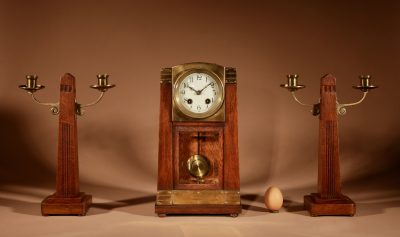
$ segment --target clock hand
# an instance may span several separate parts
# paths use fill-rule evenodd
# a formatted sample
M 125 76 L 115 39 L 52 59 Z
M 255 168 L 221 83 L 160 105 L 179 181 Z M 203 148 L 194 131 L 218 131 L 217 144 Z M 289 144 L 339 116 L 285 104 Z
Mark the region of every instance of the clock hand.
M 194 91 L 195 93 L 196 91 L 196 94 L 199 92 L 190 86 L 188 86 L 188 88 Z
M 187 87 L 192 90 L 197 94 L 195 95 L 200 95 L 201 94 L 201 90 L 196 90 L 190 86 Z
M 198 95 L 200 95 L 202 91 L 212 84 L 211 82 L 204 87 L 204 88 L 199 91 L 197 92 L 199 92 Z

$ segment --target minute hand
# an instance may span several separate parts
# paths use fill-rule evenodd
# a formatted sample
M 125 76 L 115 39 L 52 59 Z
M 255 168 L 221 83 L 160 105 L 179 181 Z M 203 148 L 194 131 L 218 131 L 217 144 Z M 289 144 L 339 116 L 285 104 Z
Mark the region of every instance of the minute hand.
M 198 94 L 200 95 L 202 91 L 212 84 L 213 83 L 208 83 L 210 84 L 207 84 L 204 88 L 197 92 L 200 92 Z

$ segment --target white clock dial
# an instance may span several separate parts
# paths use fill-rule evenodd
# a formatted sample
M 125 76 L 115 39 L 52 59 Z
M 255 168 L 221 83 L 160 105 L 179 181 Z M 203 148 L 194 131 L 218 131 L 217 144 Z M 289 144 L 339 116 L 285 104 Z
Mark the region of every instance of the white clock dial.
M 200 72 L 194 72 L 184 77 L 178 86 L 179 99 L 184 108 L 189 111 L 196 114 L 203 114 L 215 109 L 216 106 L 219 106 L 219 102 L 218 98 L 220 98 L 221 89 L 215 78 L 210 75 L 206 73 Z

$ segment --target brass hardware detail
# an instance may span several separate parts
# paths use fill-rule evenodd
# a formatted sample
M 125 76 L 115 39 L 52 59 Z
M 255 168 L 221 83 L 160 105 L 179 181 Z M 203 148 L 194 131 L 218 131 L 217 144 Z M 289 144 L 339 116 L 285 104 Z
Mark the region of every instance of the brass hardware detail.
M 318 103 L 319 104 L 314 104 L 312 110 L 312 115 L 315 116 L 319 115 L 320 113 L 320 104 Z
M 163 68 L 161 71 L 161 76 L 160 83 L 171 83 L 172 81 L 172 68 Z
M 193 204 L 214 205 L 218 204 L 233 205 L 240 205 L 240 192 L 232 190 L 161 190 L 157 192 L 156 205 L 186 205 Z
M 199 180 L 201 180 L 208 174 L 210 169 L 210 165 L 208 159 L 205 157 L 201 155 L 192 155 L 187 161 L 187 168 L 190 174 L 194 177 Z
M 45 88 L 45 86 L 37 84 L 38 75 L 26 75 L 26 85 L 20 85 L 19 88 L 26 90 L 31 96 L 34 101 L 39 104 L 46 106 L 50 106 L 50 110 L 53 115 L 58 115 L 60 111 L 59 107 L 59 103 L 44 103 L 38 100 L 35 96 L 35 91 Z M 116 86 L 113 84 L 108 84 L 108 80 L 109 74 L 97 74 L 98 84 L 90 86 L 91 88 L 99 90 L 101 93 L 97 99 L 93 102 L 88 104 L 83 105 L 76 102 L 75 105 L 76 106 L 75 111 L 77 115 L 83 115 L 84 112 L 83 108 L 87 107 L 92 106 L 100 102 L 103 97 L 105 92 L 109 89 Z M 72 88 L 68 87 L 64 87 L 64 85 L 61 85 L 60 90 L 66 92 L 64 91 L 71 92 Z
M 208 63 L 194 62 L 175 66 L 171 68 L 171 73 L 173 87 L 172 92 L 172 121 L 225 121 L 225 88 L 224 88 L 226 80 L 225 79 L 225 67 L 216 64 Z M 194 113 L 185 109 L 180 100 L 179 95 L 179 86 L 181 81 L 188 75 L 195 72 L 208 74 L 208 75 L 213 77 L 220 89 L 220 93 L 215 101 L 216 105 L 211 109 L 204 113 L 200 114 Z M 161 73 L 161 83 L 163 83 L 163 79 L 168 80 L 169 73 L 169 69 L 163 69 Z
M 99 74 L 98 76 L 97 74 L 98 83 L 99 84 L 90 86 L 91 88 L 99 90 L 101 92 L 105 92 L 109 89 L 115 87 L 115 85 L 113 84 L 108 84 L 108 79 L 109 75 L 107 74 Z
M 305 85 L 298 85 L 298 78 L 299 76 L 295 74 L 291 74 L 287 75 L 287 84 L 282 84 L 279 86 L 287 89 L 291 92 L 293 92 L 299 89 L 301 89 L 305 88 Z
M 237 78 L 236 75 L 236 70 L 237 69 L 228 67 L 226 68 L 225 69 L 225 78 L 226 82 L 224 83 L 229 84 L 233 84 L 237 83 L 236 78 Z
M 346 115 L 347 111 L 346 107 L 357 105 L 361 103 L 365 99 L 368 91 L 379 87 L 374 85 L 371 82 L 371 75 L 362 75 L 358 78 L 360 78 L 360 83 L 356 86 L 351 86 L 355 89 L 359 89 L 363 92 L 363 96 L 359 101 L 345 104 L 341 104 L 336 100 L 336 110 L 338 115 Z M 312 115 L 316 116 L 320 114 L 320 103 L 314 104 L 306 104 L 301 102 L 295 95 L 295 91 L 299 89 L 305 88 L 305 85 L 298 85 L 298 75 L 294 74 L 288 74 L 287 77 L 287 84 L 281 84 L 280 87 L 288 89 L 291 92 L 292 96 L 296 102 L 303 106 L 307 106 L 312 108 L 311 111 Z M 335 91 L 334 86 L 328 89 Z
M 353 86 L 354 89 L 358 89 L 362 91 L 363 92 L 367 92 L 372 89 L 378 88 L 379 87 L 374 85 L 370 83 L 371 79 L 371 76 L 369 75 L 360 75 L 360 84 L 356 86 Z
M 32 94 L 38 90 L 45 88 L 46 87 L 42 85 L 38 85 L 37 82 L 38 76 L 36 75 L 27 75 L 26 78 L 26 83 L 25 85 L 21 85 L 18 87 L 25 90 L 29 93 Z

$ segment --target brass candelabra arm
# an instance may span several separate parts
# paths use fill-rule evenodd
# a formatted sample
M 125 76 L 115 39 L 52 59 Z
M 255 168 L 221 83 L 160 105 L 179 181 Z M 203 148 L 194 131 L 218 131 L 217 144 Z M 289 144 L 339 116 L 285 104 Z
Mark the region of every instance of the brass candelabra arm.
M 81 105 L 83 104 L 76 103 L 76 114 L 81 116 L 84 115 L 85 110 L 82 108 L 93 106 L 97 104 L 101 101 L 103 97 L 105 92 L 101 92 L 101 93 L 97 99 L 93 102 L 87 104 Z
M 363 94 L 362 98 L 358 101 L 353 103 L 341 104 L 339 102 L 335 102 L 337 103 L 337 114 L 341 115 L 345 115 L 347 112 L 346 107 L 354 106 L 359 104 L 363 102 L 364 98 L 365 99 L 368 92 L 369 91 L 364 91 Z
M 55 115 L 59 114 L 59 103 L 44 103 L 40 101 L 36 98 L 34 93 L 29 93 L 31 94 L 31 98 L 37 103 L 41 105 L 48 106 L 50 106 L 50 110 L 53 115 Z
M 315 105 L 311 104 L 307 104 L 300 101 L 296 96 L 294 91 L 291 92 L 292 96 L 297 103 L 303 106 L 313 107 Z
M 297 103 L 303 106 L 311 107 L 312 109 L 309 111 L 311 112 L 313 116 L 315 116 L 319 115 L 320 112 L 319 107 L 320 109 L 319 103 L 315 104 L 309 104 L 301 102 L 296 96 L 294 91 L 291 92 L 292 96 Z
M 93 89 L 95 89 L 102 93 L 100 95 L 94 102 L 82 105 L 83 104 L 76 103 L 76 114 L 81 116 L 83 115 L 85 111 L 84 112 L 83 108 L 93 106 L 97 104 L 101 101 L 103 97 L 105 92 L 110 89 L 116 86 L 113 84 L 108 84 L 108 80 L 109 76 L 108 74 L 99 74 L 97 75 L 98 83 L 95 85 L 89 86 Z
M 41 105 L 48 106 L 50 106 L 50 111 L 51 111 L 53 115 L 55 115 L 59 114 L 59 103 L 44 103 L 38 100 L 35 96 L 35 92 L 44 88 L 46 87 L 42 85 L 40 85 L 37 83 L 38 77 L 37 75 L 27 75 L 26 78 L 26 84 L 24 85 L 19 85 L 19 88 L 25 90 L 29 95 L 30 93 L 32 100 Z
M 302 85 L 298 84 L 298 80 L 299 76 L 296 74 L 291 74 L 287 75 L 287 83 L 285 84 L 281 84 L 280 87 L 284 88 L 291 92 L 292 96 L 297 103 L 303 106 L 311 107 L 312 108 L 310 111 L 314 116 L 319 115 L 319 103 L 315 104 L 307 104 L 302 102 L 296 97 L 295 92 L 295 91 L 305 88 L 305 85 Z
M 363 96 L 362 97 L 359 101 L 353 103 L 343 104 L 339 104 L 337 101 L 337 114 L 341 115 L 345 115 L 347 111 L 346 108 L 347 107 L 357 105 L 363 102 L 363 101 L 366 97 L 367 94 L 370 90 L 378 88 L 378 86 L 372 84 L 370 75 L 360 75 L 359 78 L 360 80 L 359 85 L 355 86 L 352 87 L 355 89 L 357 89 L 363 92 Z

